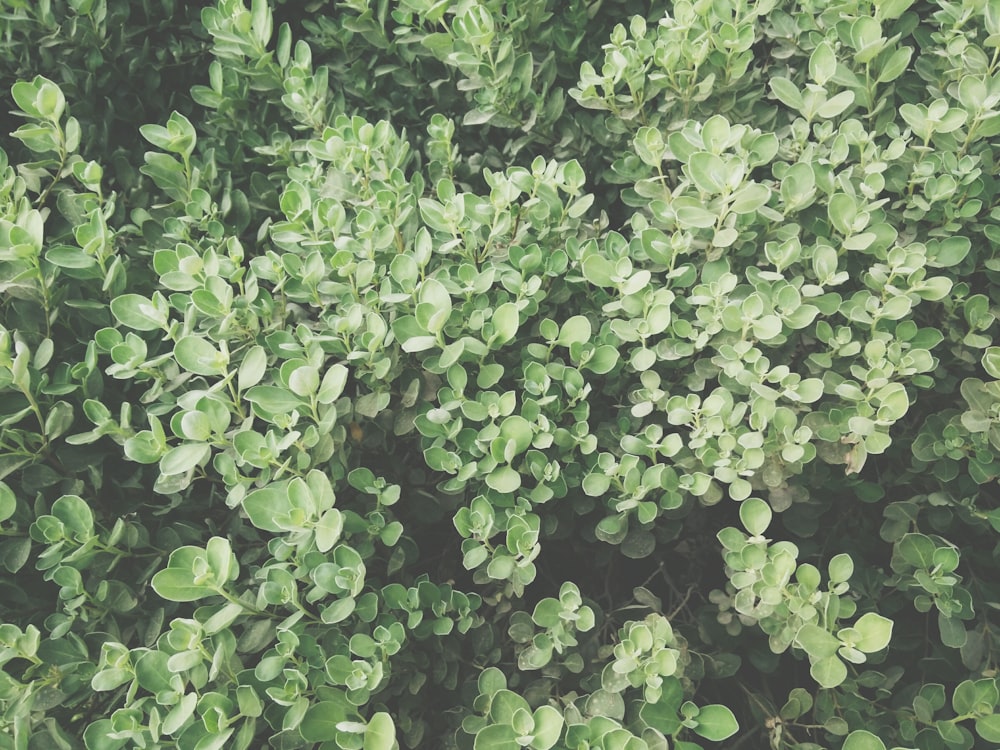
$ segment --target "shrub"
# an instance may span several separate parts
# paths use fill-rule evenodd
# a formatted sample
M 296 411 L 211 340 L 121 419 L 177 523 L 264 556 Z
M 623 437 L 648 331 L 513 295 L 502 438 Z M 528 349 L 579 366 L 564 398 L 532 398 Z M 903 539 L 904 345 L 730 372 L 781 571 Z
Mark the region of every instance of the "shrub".
M 1000 5 L 991 0 L 812 3 L 682 0 L 640 14 L 626 1 L 404 0 L 280 3 L 221 0 L 196 14 L 169 1 L 59 0 L 34 4 L 3 1 L 1 65 L 19 124 L 0 156 L 0 748 L 363 748 L 687 750 L 708 746 L 859 750 L 969 748 L 1000 744 L 996 567 L 1000 558 L 1000 346 L 993 346 L 1000 266 L 994 147 L 1000 131 Z

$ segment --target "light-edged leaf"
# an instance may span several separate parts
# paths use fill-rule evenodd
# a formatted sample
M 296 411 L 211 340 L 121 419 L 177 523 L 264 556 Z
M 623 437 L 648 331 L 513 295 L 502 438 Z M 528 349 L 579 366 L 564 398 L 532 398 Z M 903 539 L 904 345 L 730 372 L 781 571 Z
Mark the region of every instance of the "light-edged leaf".
M 211 453 L 211 446 L 207 443 L 194 442 L 178 445 L 168 450 L 161 458 L 159 464 L 160 475 L 167 476 L 182 475 L 192 470 L 203 462 L 207 460 Z
M 720 156 L 705 151 L 694 153 L 690 158 L 688 164 L 688 171 L 697 188 L 705 193 L 716 194 L 723 192 L 727 183 L 728 170 L 726 164 Z
M 751 497 L 741 503 L 739 512 L 741 521 L 749 533 L 753 536 L 761 536 L 767 529 L 771 522 L 772 516 L 772 510 L 766 502 L 758 498 Z
M 314 703 L 306 710 L 298 729 L 303 739 L 309 742 L 321 742 L 335 740 L 338 732 L 337 724 L 347 720 L 349 715 L 347 702 L 342 703 L 328 700 Z M 352 718 L 355 712 L 351 711 Z
M 984 740 L 994 743 L 1000 743 L 1000 714 L 994 714 L 982 717 L 976 720 L 975 725 L 976 732 Z
M 839 93 L 830 98 L 818 107 L 816 113 L 820 118 L 829 119 L 835 117 L 841 114 L 850 106 L 854 103 L 855 96 L 853 91 L 848 90 Z
M 855 643 L 855 647 L 864 653 L 873 653 L 879 651 L 888 646 L 892 636 L 893 622 L 887 618 L 874 612 L 870 612 L 863 615 L 854 623 L 853 628 L 861 634 L 861 638 Z
M 65 529 L 72 532 L 72 536 L 82 543 L 94 535 L 94 517 L 91 509 L 87 502 L 77 495 L 63 495 L 54 502 L 52 508 L 52 515 L 59 519 L 64 525 Z
M 994 346 L 990 346 L 984 353 L 982 359 L 982 364 L 987 373 L 994 378 L 1000 380 L 1000 347 Z
M 497 468 L 488 475 L 485 480 L 488 486 L 498 492 L 503 493 L 512 493 L 518 490 L 521 485 L 521 477 L 519 473 L 509 466 L 504 465 Z
M 866 730 L 855 730 L 848 735 L 842 746 L 842 750 L 886 750 L 886 746 L 877 736 Z
M 200 337 L 191 335 L 181 338 L 174 347 L 174 356 L 180 366 L 186 370 L 195 374 L 207 376 L 225 374 L 229 359 L 228 355 L 218 349 L 209 341 Z
M 810 670 L 811 675 L 821 687 L 828 688 L 838 687 L 847 677 L 847 668 L 837 655 L 831 655 L 818 660 L 812 663 Z
M 590 321 L 586 316 L 580 315 L 576 315 L 565 321 L 561 327 L 557 341 L 562 346 L 569 346 L 575 343 L 583 343 L 589 341 L 592 334 L 592 327 Z
M 533 750 L 549 750 L 558 742 L 561 735 L 564 723 L 564 718 L 562 713 L 554 707 L 547 705 L 542 705 L 535 710 L 533 716 L 534 723 L 533 738 L 529 746 Z
M 242 500 L 242 506 L 253 525 L 262 530 L 275 533 L 283 531 L 281 527 L 275 523 L 275 517 L 287 515 L 290 504 L 287 492 L 287 485 L 280 483 L 252 491 Z
M 305 403 L 302 399 L 294 394 L 291 390 L 277 386 L 263 385 L 258 385 L 249 389 L 244 397 L 253 404 L 255 411 L 266 417 L 276 414 L 287 414 L 294 410 L 303 408 Z
M 124 325 L 135 330 L 144 331 L 152 331 L 166 328 L 168 319 L 165 308 L 154 303 L 154 301 L 139 294 L 130 293 L 118 296 L 111 301 L 110 308 L 115 317 Z
M 498 307 L 494 312 L 492 319 L 495 335 L 494 344 L 504 344 L 513 339 L 517 332 L 519 324 L 519 314 L 516 303 L 512 302 L 506 302 Z
M 108 719 L 98 719 L 88 725 L 83 733 L 83 739 L 87 750 L 120 750 L 130 741 L 126 738 L 120 738 L 114 724 Z
M 802 626 L 796 635 L 796 643 L 814 659 L 820 659 L 835 654 L 840 646 L 840 642 L 835 636 L 824 629 L 812 623 L 808 623 Z
M 13 491 L 5 482 L 0 481 L 0 522 L 7 520 L 13 515 L 16 509 L 16 497 Z
M 247 351 L 238 370 L 237 380 L 238 390 L 244 391 L 257 384 L 262 380 L 267 368 L 267 356 L 263 346 L 255 345 Z
M 349 373 L 348 369 L 343 364 L 334 364 L 328 368 L 324 374 L 316 397 L 318 402 L 322 404 L 330 404 L 337 400 L 343 392 L 346 385 Z
M 850 555 L 842 553 L 833 557 L 828 564 L 828 570 L 831 583 L 841 583 L 849 580 L 853 574 L 854 568 L 854 562 Z
M 154 590 L 160 597 L 169 601 L 180 602 L 190 602 L 215 594 L 215 590 L 209 586 L 195 583 L 192 570 L 170 567 L 156 573 L 151 580 L 151 584 Z
M 377 712 L 370 719 L 365 729 L 363 737 L 363 750 L 392 750 L 397 747 L 395 725 L 390 715 L 385 712 Z
M 739 725 L 733 712 L 726 706 L 719 704 L 713 704 L 701 707 L 696 718 L 697 724 L 694 728 L 694 732 L 700 736 L 711 741 L 718 742 L 726 739 L 736 733 L 739 729 Z
M 476 734 L 473 746 L 474 750 L 521 750 L 521 746 L 518 741 L 518 736 L 513 727 L 502 724 L 493 724 L 480 729 Z
M 777 99 L 783 103 L 784 105 L 797 112 L 801 112 L 804 107 L 804 100 L 801 92 L 797 86 L 790 80 L 786 78 L 778 76 L 773 76 L 768 82 L 769 86 Z

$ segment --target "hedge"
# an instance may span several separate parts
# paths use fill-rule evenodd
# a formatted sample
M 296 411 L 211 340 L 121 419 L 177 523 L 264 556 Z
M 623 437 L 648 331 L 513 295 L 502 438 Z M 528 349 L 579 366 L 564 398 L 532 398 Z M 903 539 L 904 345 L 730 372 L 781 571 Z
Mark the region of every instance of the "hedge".
M 0 178 L 0 750 L 232 749 L 691 750 L 714 747 L 815 750 L 960 749 L 1000 747 L 1000 346 L 993 346 L 1000 295 L 1000 216 L 995 148 L 1000 148 L 1000 0 L 674 0 L 400 0 L 220 1 L 198 8 L 168 0 L 0 0 L 0 78 L 8 92 Z

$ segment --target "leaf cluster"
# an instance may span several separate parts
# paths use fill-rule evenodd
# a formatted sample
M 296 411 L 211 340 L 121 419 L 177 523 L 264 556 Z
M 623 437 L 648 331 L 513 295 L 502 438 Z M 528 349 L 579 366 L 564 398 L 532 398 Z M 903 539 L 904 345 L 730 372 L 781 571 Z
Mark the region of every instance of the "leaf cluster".
M 994 342 L 1000 284 L 996 151 L 1000 134 L 1000 5 L 995 0 L 786 3 L 776 0 L 682 0 L 637 14 L 629 2 L 518 0 L 352 0 L 308 3 L 220 0 L 198 10 L 168 0 L 0 2 L 0 67 L 13 116 L 0 156 L 0 741 L 2 750 L 160 748 L 658 750 L 767 745 L 775 750 L 962 750 L 1000 742 L 995 572 L 1000 556 L 1000 347 Z

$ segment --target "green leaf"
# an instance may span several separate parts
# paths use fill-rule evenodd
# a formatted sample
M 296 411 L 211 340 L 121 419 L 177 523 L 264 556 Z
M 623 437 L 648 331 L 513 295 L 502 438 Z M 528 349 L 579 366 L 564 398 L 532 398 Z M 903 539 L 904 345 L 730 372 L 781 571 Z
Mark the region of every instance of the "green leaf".
M 287 383 L 290 389 L 296 395 L 303 398 L 308 398 L 315 394 L 319 387 L 320 383 L 319 373 L 317 369 L 309 365 L 301 365 L 293 369 L 288 375 Z
M 728 707 L 718 704 L 713 704 L 701 707 L 696 719 L 697 724 L 694 728 L 694 732 L 704 738 L 716 742 L 724 740 L 736 733 L 740 727 L 733 713 Z
M 516 712 L 520 710 L 529 711 L 529 705 L 523 697 L 507 689 L 502 689 L 493 694 L 492 700 L 490 705 L 489 714 L 490 718 L 494 721 L 501 724 L 506 724 L 512 721 Z
M 175 111 L 170 115 L 166 127 L 153 124 L 142 125 L 139 129 L 141 135 L 154 145 L 163 150 L 189 157 L 193 151 L 196 139 L 196 131 L 191 122 L 183 115 Z
M 153 694 L 171 689 L 170 671 L 167 666 L 169 655 L 161 651 L 152 650 L 146 652 L 139 657 L 135 664 L 135 672 L 136 680 L 141 688 Z
M 973 712 L 979 701 L 979 696 L 976 687 L 976 683 L 971 680 L 965 680 L 956 686 L 952 698 L 952 707 L 957 714 L 964 714 Z
M 323 609 L 321 613 L 321 619 L 326 624 L 335 624 L 341 622 L 351 615 L 356 610 L 356 602 L 354 598 L 350 597 L 345 597 L 331 604 Z
M 429 335 L 414 316 L 399 316 L 392 324 L 393 332 L 405 352 L 412 353 L 426 350 L 436 346 L 437 340 L 435 336 Z
M 813 659 L 820 659 L 835 654 L 840 646 L 840 641 L 833 635 L 826 630 L 814 624 L 809 623 L 801 627 L 796 636 L 796 643 Z
M 477 680 L 478 691 L 482 695 L 492 697 L 501 690 L 506 689 L 507 685 L 506 678 L 502 671 L 495 667 L 488 667 L 481 672 Z
M 184 443 L 168 450 L 160 460 L 159 469 L 161 475 L 166 476 L 182 475 L 195 468 L 209 457 L 211 453 L 211 446 L 206 443 Z
M 342 535 L 344 523 L 342 514 L 335 508 L 330 508 L 318 519 L 315 530 L 317 549 L 321 552 L 326 552 L 333 548 Z
M 950 268 L 956 266 L 964 260 L 970 251 L 972 246 L 969 238 L 962 236 L 954 236 L 941 240 L 927 243 L 928 257 L 927 265 L 936 268 Z
M 876 10 L 876 18 L 883 20 L 895 19 L 900 17 L 914 2 L 914 0 L 877 0 L 873 4 Z
M 421 216 L 428 226 L 437 231 L 450 234 L 452 231 L 452 226 L 445 214 L 445 207 L 437 201 L 430 198 L 419 198 L 419 205 Z
M 761 536 L 767 530 L 772 518 L 772 512 L 770 506 L 764 501 L 758 498 L 748 498 L 741 503 L 739 512 L 741 521 L 749 533 L 753 536 Z
M 275 523 L 274 518 L 286 515 L 290 506 L 285 484 L 268 486 L 251 492 L 242 500 L 242 506 L 253 525 L 262 530 L 278 534 L 283 529 Z
M 113 299 L 110 304 L 111 310 L 114 315 L 121 323 L 130 328 L 141 331 L 149 331 L 166 329 L 168 320 L 166 308 L 139 294 L 123 294 Z
M 421 285 L 418 292 L 418 304 L 416 310 L 416 317 L 426 331 L 432 334 L 437 334 L 443 329 L 452 311 L 452 303 L 451 296 L 442 283 L 433 278 L 427 278 Z
M 585 278 L 591 283 L 600 287 L 611 287 L 615 285 L 612 279 L 615 273 L 614 264 L 604 257 L 596 254 L 592 254 L 585 257 L 582 262 L 581 269 Z
M 835 556 L 830 561 L 828 566 L 829 578 L 831 583 L 839 583 L 848 581 L 853 574 L 854 568 L 854 563 L 852 558 L 847 553 L 842 553 Z
M 718 155 L 703 151 L 694 153 L 690 158 L 688 164 L 690 176 L 699 190 L 711 194 L 718 194 L 725 190 L 729 171 L 724 161 Z
M 744 185 L 733 193 L 730 200 L 730 210 L 737 214 L 749 214 L 758 210 L 770 200 L 771 194 L 770 188 L 759 183 L 750 183 Z
M 14 101 L 21 111 L 36 118 L 41 118 L 42 116 L 36 102 L 39 91 L 41 80 L 48 80 L 37 76 L 34 82 L 21 81 L 15 82 L 11 88 L 11 94 Z
M 74 495 L 63 495 L 54 502 L 52 508 L 52 514 L 64 524 L 67 530 L 72 531 L 75 538 L 82 542 L 89 540 L 94 534 L 94 516 L 89 506 L 81 497 Z
M 229 359 L 228 355 L 218 350 L 207 340 L 197 336 L 185 336 L 178 341 L 174 349 L 174 355 L 179 365 L 189 372 L 205 376 L 225 374 Z
M 45 260 L 52 264 L 62 268 L 73 269 L 89 269 L 97 266 L 97 262 L 93 257 L 88 255 L 80 250 L 69 246 L 60 246 L 48 249 L 45 253 Z
M 909 47 L 902 47 L 895 50 L 891 56 L 883 62 L 879 70 L 877 80 L 878 83 L 888 83 L 893 81 L 900 77 L 909 67 L 913 49 Z M 906 2 L 912 2 L 912 0 L 903 0 Z
M 7 520 L 13 515 L 16 509 L 16 498 L 14 493 L 6 483 L 0 480 L 0 522 Z
M 908 563 L 915 568 L 924 569 L 933 568 L 935 547 L 934 543 L 928 536 L 918 533 L 907 533 L 896 543 L 896 552 Z
M 854 103 L 855 96 L 853 91 L 848 90 L 835 95 L 819 106 L 816 112 L 819 117 L 826 119 L 833 118 L 841 114 L 850 106 Z
M 661 698 L 655 703 L 644 702 L 640 709 L 640 716 L 642 720 L 668 737 L 676 732 L 682 724 L 678 712 L 683 699 L 683 689 L 679 679 L 675 677 L 669 677 L 663 680 Z
M 251 388 L 246 392 L 245 397 L 262 416 L 266 417 L 277 414 L 285 414 L 304 407 L 305 402 L 289 390 L 278 386 L 259 385 Z
M 902 418 L 908 410 L 910 405 L 907 393 L 903 385 L 899 383 L 892 383 L 885 386 L 875 393 L 875 399 L 879 402 L 878 419 L 888 421 L 896 421 Z
M 503 420 L 500 426 L 500 436 L 506 440 L 514 442 L 516 454 L 519 454 L 525 451 L 530 447 L 534 434 L 531 423 L 523 417 L 515 414 Z
M 861 616 L 852 627 L 861 634 L 861 638 L 855 644 L 856 648 L 865 653 L 874 653 L 888 646 L 891 639 L 893 625 L 892 621 L 876 613 L 870 612 Z
M 336 725 L 341 722 L 346 721 L 348 717 L 348 707 L 346 703 L 330 701 L 321 701 L 311 705 L 307 710 L 299 725 L 298 730 L 304 740 L 308 742 L 320 742 L 336 740 L 338 731 Z
M 127 737 L 123 739 L 111 736 L 118 734 L 110 719 L 98 719 L 88 725 L 84 732 L 83 737 L 87 750 L 121 750 L 129 741 Z
M 487 485 L 498 492 L 507 494 L 515 492 L 521 487 L 521 477 L 519 473 L 509 466 L 504 465 L 497 468 L 488 475 L 485 480 Z
M 597 347 L 590 359 L 584 366 L 586 368 L 597 374 L 606 374 L 612 370 L 617 365 L 619 357 L 619 353 L 617 349 L 609 344 Z
M 827 210 L 830 221 L 839 232 L 847 237 L 855 231 L 853 227 L 858 211 L 857 203 L 854 197 L 846 193 L 838 192 L 829 199 Z
M 570 317 L 562 326 L 556 343 L 568 347 L 575 343 L 584 343 L 590 340 L 592 333 L 592 329 L 591 324 L 588 318 L 582 315 Z
M 501 724 L 494 724 L 483 728 L 475 735 L 474 750 L 521 750 L 521 746 L 517 741 L 518 736 L 513 727 Z
M 993 346 L 988 348 L 984 353 L 982 359 L 982 364 L 984 368 L 990 376 L 996 379 L 1000 379 L 1000 347 Z
M 245 355 L 238 371 L 237 381 L 239 390 L 244 391 L 258 384 L 265 374 L 267 367 L 267 354 L 262 346 L 257 345 L 250 348 Z
M 809 73 L 814 82 L 823 87 L 836 73 L 837 60 L 832 47 L 829 42 L 824 41 L 817 45 L 809 60 Z
M 625 704 L 621 693 L 602 688 L 592 693 L 585 704 L 585 711 L 592 716 L 600 716 L 618 720 L 623 720 L 625 712 Z
M 534 724 L 533 739 L 529 745 L 532 750 L 549 750 L 558 742 L 561 735 L 564 723 L 564 717 L 560 711 L 550 705 L 543 705 L 536 709 L 533 715 Z
M 847 669 L 843 662 L 835 655 L 831 655 L 820 659 L 811 664 L 810 673 L 821 687 L 830 688 L 836 687 L 842 683 L 847 677 Z
M 38 75 L 30 82 L 16 82 L 11 89 L 12 96 L 19 107 L 26 113 L 34 117 L 55 122 L 59 120 L 64 111 L 66 103 L 63 93 L 57 84 L 45 77 Z
M 666 150 L 662 134 L 659 128 L 647 127 L 640 127 L 636 133 L 633 143 L 636 153 L 643 162 L 649 166 L 656 167 L 661 166 Z
M 133 675 L 129 670 L 118 668 L 109 668 L 96 673 L 93 677 L 90 684 L 92 689 L 97 692 L 112 690 L 133 679 Z
M 238 565 L 232 550 L 231 544 L 228 539 L 224 537 L 214 536 L 207 541 L 206 548 L 206 559 L 216 581 L 222 583 L 234 579 L 238 576 Z
M 770 77 L 769 85 L 776 98 L 791 109 L 797 112 L 801 112 L 804 107 L 804 101 L 801 92 L 793 82 L 786 78 L 778 76 Z
M 886 750 L 885 744 L 875 735 L 865 730 L 855 730 L 846 738 L 842 746 L 842 750 Z
M 479 388 L 484 390 L 490 388 L 498 382 L 502 378 L 505 373 L 504 367 L 498 363 L 493 363 L 485 365 L 479 369 L 476 379 L 476 383 Z
M 182 602 L 195 601 L 215 593 L 214 589 L 210 583 L 196 583 L 196 573 L 193 569 L 197 557 L 190 554 L 179 554 L 191 549 L 201 553 L 200 558 L 204 560 L 204 551 L 197 548 L 186 547 L 175 550 L 172 554 L 167 568 L 156 573 L 151 580 L 152 587 L 160 597 L 169 601 Z
M 976 720 L 975 725 L 976 733 L 984 740 L 995 743 L 1000 743 L 1000 714 L 993 714 Z
M 370 720 L 364 732 L 363 750 L 393 750 L 396 746 L 396 730 L 391 716 L 384 712 L 377 712 Z
M 499 306 L 494 312 L 492 319 L 496 338 L 492 343 L 495 344 L 504 344 L 513 339 L 517 332 L 519 324 L 519 315 L 516 303 L 508 302 Z

